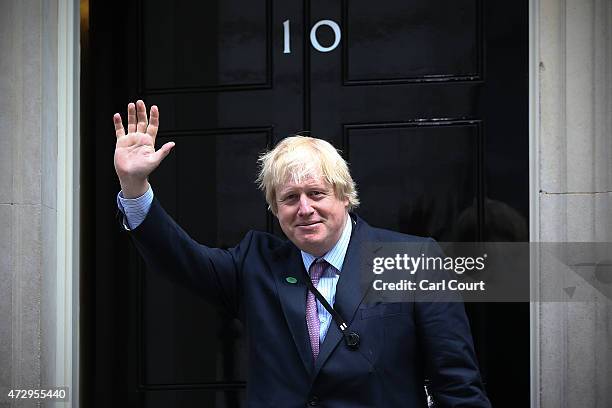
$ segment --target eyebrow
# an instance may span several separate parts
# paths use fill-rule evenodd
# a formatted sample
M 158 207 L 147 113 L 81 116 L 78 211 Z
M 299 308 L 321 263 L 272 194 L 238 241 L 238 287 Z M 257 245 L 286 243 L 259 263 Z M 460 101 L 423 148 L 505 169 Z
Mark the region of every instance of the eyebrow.
M 281 200 L 285 198 L 289 195 L 293 193 L 294 193 L 295 190 L 291 189 L 288 189 L 280 191 L 279 192 L 277 195 L 277 200 Z
M 330 187 L 325 185 L 318 185 L 314 186 L 307 186 L 302 189 L 298 189 L 297 187 L 293 186 L 279 191 L 278 196 L 278 197 L 282 197 L 288 194 L 296 192 L 298 190 L 303 190 L 307 192 L 312 191 L 316 191 L 329 192 L 333 190 L 334 189 Z

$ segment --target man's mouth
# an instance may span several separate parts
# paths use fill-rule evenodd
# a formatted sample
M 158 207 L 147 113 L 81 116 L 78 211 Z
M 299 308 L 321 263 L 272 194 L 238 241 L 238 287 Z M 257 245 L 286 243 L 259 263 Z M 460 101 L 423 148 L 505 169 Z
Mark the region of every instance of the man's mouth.
M 306 227 L 315 225 L 320 223 L 322 221 L 312 221 L 314 222 L 303 223 L 296 225 L 299 227 Z

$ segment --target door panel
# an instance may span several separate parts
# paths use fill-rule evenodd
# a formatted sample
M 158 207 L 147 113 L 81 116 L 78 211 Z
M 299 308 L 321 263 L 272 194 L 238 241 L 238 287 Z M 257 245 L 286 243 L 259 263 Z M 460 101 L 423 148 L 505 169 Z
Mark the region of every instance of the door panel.
M 189 227 L 190 236 L 201 242 L 210 242 L 219 247 L 228 248 L 235 245 L 251 229 L 266 230 L 269 222 L 265 201 L 254 183 L 257 167 L 256 163 L 259 153 L 271 144 L 272 128 L 243 129 L 184 132 L 163 132 L 159 139 L 159 145 L 172 140 L 179 146 L 164 162 L 151 178 L 151 185 L 155 187 L 155 193 L 168 213 L 181 225 Z M 228 225 L 227 220 L 233 220 Z M 242 213 L 241 217 L 234 216 Z
M 353 176 L 359 181 L 361 204 L 360 215 L 367 220 L 394 230 L 425 236 L 435 236 L 442 241 L 475 241 L 479 238 L 476 233 L 479 229 L 477 225 L 462 226 L 462 223 L 478 224 L 479 219 L 464 216 L 472 209 L 479 206 L 480 175 L 479 166 L 480 128 L 477 122 L 450 122 L 441 121 L 412 123 L 392 125 L 345 126 L 345 144 L 348 148 L 346 154 L 353 167 Z M 467 236 L 460 233 L 466 228 L 469 232 Z
M 478 1 L 455 1 L 437 0 L 425 2 L 420 0 L 400 1 L 379 1 L 374 7 L 371 1 L 359 0 L 342 3 L 342 18 L 347 41 L 345 44 L 343 84 L 393 84 L 401 82 L 449 81 L 481 77 L 480 6 Z
M 270 2 L 265 0 L 251 0 L 246 7 L 243 0 L 230 0 L 215 2 L 196 2 L 189 0 L 166 1 L 149 0 L 141 3 L 143 36 L 141 44 L 143 92 L 170 92 L 215 89 L 220 91 L 238 88 L 267 89 L 271 88 L 272 64 L 272 55 L 270 43 L 272 28 Z

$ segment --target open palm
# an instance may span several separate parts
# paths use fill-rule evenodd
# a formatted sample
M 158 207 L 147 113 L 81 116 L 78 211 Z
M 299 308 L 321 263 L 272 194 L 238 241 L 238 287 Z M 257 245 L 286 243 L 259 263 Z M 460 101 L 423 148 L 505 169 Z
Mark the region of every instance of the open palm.
M 135 104 L 131 102 L 128 106 L 128 131 L 126 135 L 121 116 L 118 112 L 113 118 L 116 135 L 116 146 L 114 158 L 114 166 L 125 194 L 127 191 L 143 193 L 142 187 L 146 185 L 148 176 L 158 167 L 161 162 L 169 153 L 174 145 L 173 141 L 163 145 L 159 150 L 155 151 L 155 140 L 159 125 L 159 112 L 157 106 L 152 106 L 150 112 L 150 121 L 147 120 L 146 106 L 142 100 L 138 100 Z

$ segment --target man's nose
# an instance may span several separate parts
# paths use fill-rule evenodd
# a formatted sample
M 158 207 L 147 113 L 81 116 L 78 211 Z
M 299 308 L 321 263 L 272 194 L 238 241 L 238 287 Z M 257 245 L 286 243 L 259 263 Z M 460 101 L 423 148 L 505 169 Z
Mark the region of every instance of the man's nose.
M 311 205 L 310 199 L 309 199 L 305 194 L 300 196 L 299 206 L 298 213 L 299 216 L 303 216 L 311 214 L 314 211 Z

